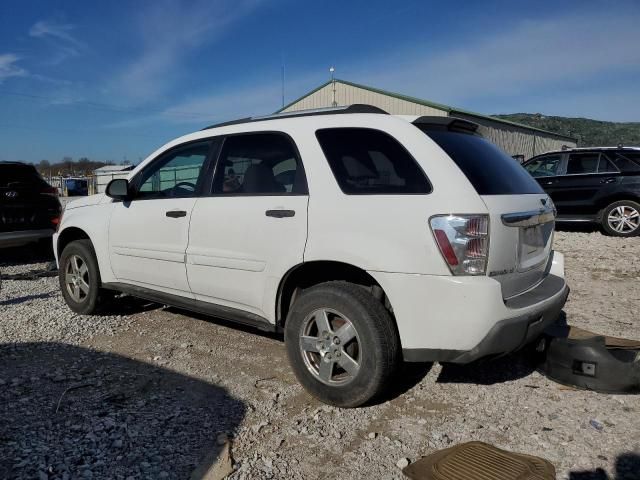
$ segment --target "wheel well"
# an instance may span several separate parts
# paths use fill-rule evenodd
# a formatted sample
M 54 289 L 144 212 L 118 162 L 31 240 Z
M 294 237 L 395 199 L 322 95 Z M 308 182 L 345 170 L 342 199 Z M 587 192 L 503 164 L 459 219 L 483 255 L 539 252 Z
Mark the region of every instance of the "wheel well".
M 57 253 L 59 259 L 62 252 L 67 245 L 73 241 L 81 239 L 90 239 L 88 235 L 82 229 L 75 227 L 69 227 L 62 231 L 58 237 L 57 246 Z
M 283 326 L 291 306 L 297 295 L 303 290 L 312 286 L 329 281 L 343 280 L 367 288 L 389 311 L 393 317 L 393 311 L 386 293 L 374 278 L 364 270 L 350 264 L 333 261 L 314 261 L 301 264 L 289 270 L 280 283 L 276 305 L 276 319 L 278 326 Z

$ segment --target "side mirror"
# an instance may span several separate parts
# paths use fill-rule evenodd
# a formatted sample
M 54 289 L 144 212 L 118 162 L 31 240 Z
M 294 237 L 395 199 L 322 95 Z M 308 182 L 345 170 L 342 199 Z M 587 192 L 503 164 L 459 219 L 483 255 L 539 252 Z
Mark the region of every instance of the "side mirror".
M 129 182 L 125 179 L 114 179 L 109 182 L 106 188 L 105 194 L 109 197 L 116 200 L 120 200 L 124 201 L 130 199 Z

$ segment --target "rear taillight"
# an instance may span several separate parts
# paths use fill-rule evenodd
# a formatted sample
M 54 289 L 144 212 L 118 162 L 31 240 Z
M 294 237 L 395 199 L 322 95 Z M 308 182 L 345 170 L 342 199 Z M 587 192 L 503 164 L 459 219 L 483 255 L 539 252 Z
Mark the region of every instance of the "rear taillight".
M 52 186 L 48 185 L 44 187 L 40 190 L 41 195 L 42 194 L 49 195 L 58 196 L 58 189 Z
M 440 251 L 445 261 L 454 275 L 484 275 L 486 271 L 489 245 L 489 215 L 442 215 L 432 217 L 429 223 Z

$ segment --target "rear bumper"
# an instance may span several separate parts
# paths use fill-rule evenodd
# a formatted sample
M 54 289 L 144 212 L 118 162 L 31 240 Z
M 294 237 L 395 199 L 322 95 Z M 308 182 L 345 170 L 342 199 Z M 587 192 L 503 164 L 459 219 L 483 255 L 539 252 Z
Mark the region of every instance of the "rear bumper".
M 46 238 L 51 238 L 54 233 L 54 229 L 39 229 L 37 230 L 31 230 L 8 232 L 0 233 L 0 248 L 10 247 L 23 245 Z
M 495 357 L 516 351 L 536 340 L 548 326 L 556 322 L 569 294 L 569 289 L 563 279 L 551 275 L 530 293 L 542 295 L 554 288 L 554 300 L 546 304 L 544 309 L 528 313 L 517 317 L 500 320 L 493 326 L 482 340 L 472 350 L 403 349 L 404 360 L 410 362 L 434 362 L 432 361 L 466 364 L 485 357 Z
M 528 291 L 507 300 L 503 299 L 500 283 L 489 277 L 465 277 L 403 274 L 379 272 L 370 272 L 383 288 L 393 308 L 405 360 L 410 361 L 468 363 L 483 357 L 497 356 L 517 350 L 536 339 L 548 325 L 556 321 L 569 293 L 569 289 L 564 278 L 564 259 L 562 255 L 554 252 L 552 267 L 548 275 L 540 284 Z

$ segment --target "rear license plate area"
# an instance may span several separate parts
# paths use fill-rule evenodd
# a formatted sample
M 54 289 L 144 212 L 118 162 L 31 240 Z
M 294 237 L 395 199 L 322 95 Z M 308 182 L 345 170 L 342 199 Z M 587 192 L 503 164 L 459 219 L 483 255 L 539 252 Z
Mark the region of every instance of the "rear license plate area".
M 518 264 L 520 272 L 537 266 L 543 262 L 546 262 L 550 249 L 551 238 L 553 230 L 553 222 L 525 227 L 521 227 L 519 234 L 520 238 L 518 254 Z
M 36 212 L 22 208 L 6 208 L 0 210 L 0 227 L 6 231 L 14 229 L 22 229 L 31 226 L 36 223 L 37 217 Z

